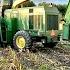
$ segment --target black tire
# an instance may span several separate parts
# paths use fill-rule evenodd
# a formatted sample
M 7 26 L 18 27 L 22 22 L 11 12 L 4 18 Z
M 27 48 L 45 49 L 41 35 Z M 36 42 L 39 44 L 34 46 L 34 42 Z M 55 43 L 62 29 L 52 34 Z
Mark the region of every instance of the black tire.
M 25 47 L 21 49 L 23 50 L 24 49 L 28 49 L 31 43 L 30 36 L 26 31 L 18 31 L 14 36 L 13 40 L 13 44 L 14 48 L 18 50 L 22 48 L 19 48 L 16 43 L 16 40 L 18 36 L 22 36 L 25 40 Z

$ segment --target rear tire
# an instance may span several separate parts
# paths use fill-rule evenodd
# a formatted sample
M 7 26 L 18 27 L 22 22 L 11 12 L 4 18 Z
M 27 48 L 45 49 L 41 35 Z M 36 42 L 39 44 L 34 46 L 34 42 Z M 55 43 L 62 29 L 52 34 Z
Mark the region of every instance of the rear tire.
M 30 39 L 30 35 L 25 31 L 19 31 L 14 35 L 13 42 L 14 48 L 18 50 L 28 49 L 30 45 L 31 41 Z

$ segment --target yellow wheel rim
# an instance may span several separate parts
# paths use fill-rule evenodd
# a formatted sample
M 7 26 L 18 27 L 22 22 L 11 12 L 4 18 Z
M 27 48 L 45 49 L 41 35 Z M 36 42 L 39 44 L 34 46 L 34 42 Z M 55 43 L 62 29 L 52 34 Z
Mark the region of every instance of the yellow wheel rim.
M 25 47 L 25 42 L 26 44 L 25 39 L 23 36 L 18 36 L 16 39 L 16 43 L 17 47 L 21 49 Z

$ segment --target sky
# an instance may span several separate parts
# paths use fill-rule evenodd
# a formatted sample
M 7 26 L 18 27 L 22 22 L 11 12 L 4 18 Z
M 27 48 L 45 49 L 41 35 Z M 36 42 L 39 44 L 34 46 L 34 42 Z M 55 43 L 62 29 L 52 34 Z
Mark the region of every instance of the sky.
M 69 0 L 32 0 L 34 3 L 38 5 L 39 3 L 43 2 L 50 3 L 61 4 L 67 4 Z

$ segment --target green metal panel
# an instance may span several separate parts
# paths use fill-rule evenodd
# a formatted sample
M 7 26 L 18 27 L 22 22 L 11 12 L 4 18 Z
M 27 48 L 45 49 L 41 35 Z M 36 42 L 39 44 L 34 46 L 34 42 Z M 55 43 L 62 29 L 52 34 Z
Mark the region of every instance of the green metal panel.
M 65 13 L 65 18 L 66 22 L 70 22 L 70 3 L 69 3 L 66 14 Z
M 12 30 L 13 35 L 17 32 L 17 28 L 18 20 L 17 18 L 11 18 Z
M 18 16 L 17 28 L 17 30 L 28 30 L 29 29 L 28 16 L 23 16 L 25 17 L 20 16 L 19 18 Z
M 13 40 L 13 38 L 12 31 L 6 31 L 6 35 L 7 43 L 11 44 Z
M 23 30 L 24 28 L 24 19 L 23 21 L 20 17 L 20 19 L 18 19 L 17 28 L 17 30 Z
M 65 16 L 65 21 L 66 21 L 63 28 L 63 39 L 69 40 L 70 38 L 70 3 L 69 3 Z
M 6 26 L 4 22 L 4 18 L 2 16 L 1 21 L 1 30 L 3 41 L 6 41 Z
M 11 37 L 12 39 L 12 26 L 11 19 L 7 19 L 9 18 L 5 19 L 6 29 L 6 39 L 8 40 L 5 40 L 9 43 L 13 42 L 12 41 Z
M 11 21 L 10 12 L 12 10 L 6 10 L 5 12 L 4 19 L 5 23 L 4 21 L 6 28 L 6 37 L 5 35 L 7 43 L 11 43 L 12 41 L 12 25 Z
M 64 24 L 63 27 L 63 39 L 64 39 L 68 40 L 69 38 L 69 24 Z

